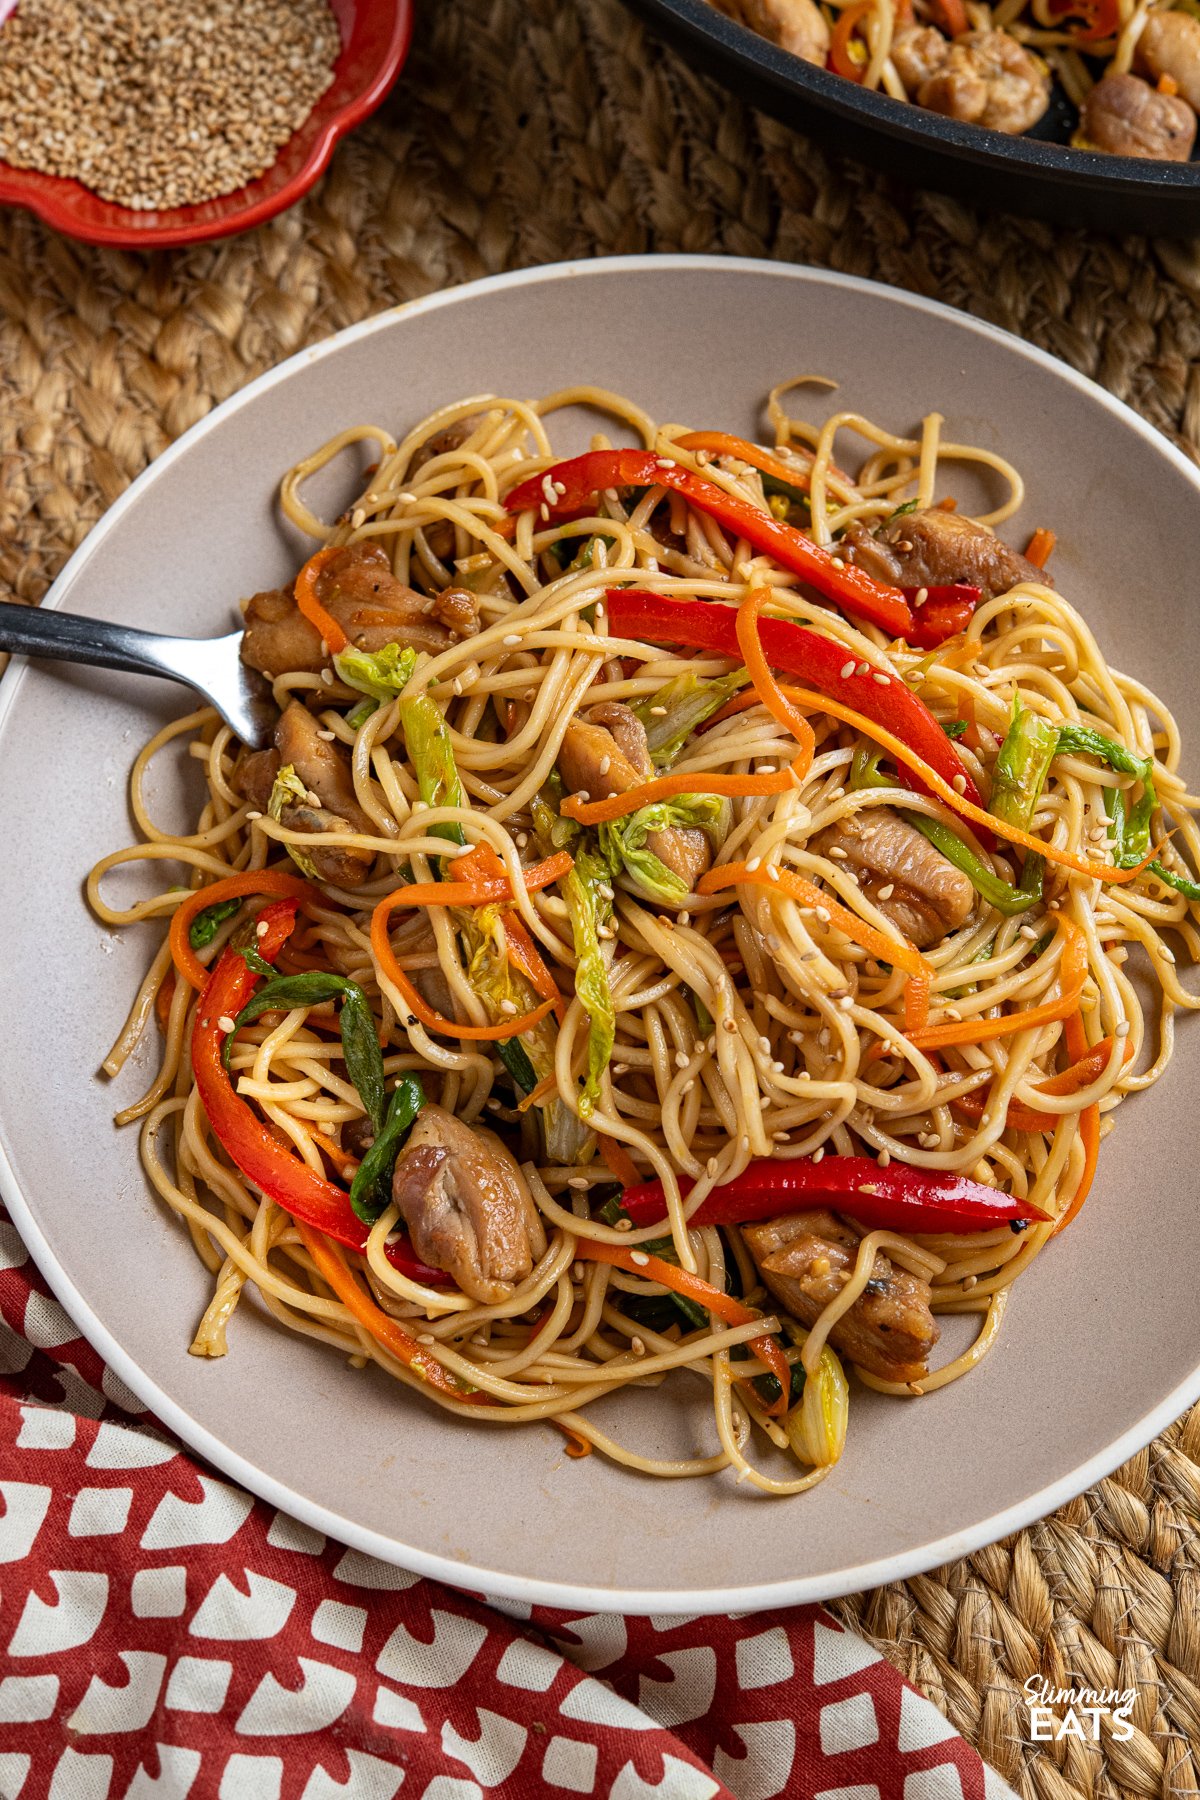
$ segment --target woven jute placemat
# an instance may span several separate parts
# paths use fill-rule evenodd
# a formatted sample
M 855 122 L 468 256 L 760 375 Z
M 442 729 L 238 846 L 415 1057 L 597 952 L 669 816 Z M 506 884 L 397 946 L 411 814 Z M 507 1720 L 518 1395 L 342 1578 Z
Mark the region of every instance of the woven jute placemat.
M 981 215 L 944 197 L 911 194 L 736 104 L 655 43 L 615 0 L 424 0 L 410 66 L 382 112 L 339 150 L 330 172 L 304 204 L 254 233 L 225 243 L 148 258 L 72 245 L 21 214 L 0 215 L 0 594 L 35 603 L 101 512 L 172 439 L 257 373 L 332 331 L 404 299 L 507 268 L 593 254 L 662 250 L 768 256 L 835 267 L 937 297 L 1021 334 L 1096 378 L 1194 455 L 1200 433 L 1200 249 L 1187 244 L 1094 238 L 1046 225 Z M 839 1612 L 917 1682 L 1026 1798 L 1196 1796 L 1200 1783 L 1200 1406 L 1105 1482 L 1016 1538 L 923 1576 L 839 1603 Z M 1042 1674 L 1056 1686 L 1134 1689 L 1133 1732 L 1034 1743 L 1022 1684 Z

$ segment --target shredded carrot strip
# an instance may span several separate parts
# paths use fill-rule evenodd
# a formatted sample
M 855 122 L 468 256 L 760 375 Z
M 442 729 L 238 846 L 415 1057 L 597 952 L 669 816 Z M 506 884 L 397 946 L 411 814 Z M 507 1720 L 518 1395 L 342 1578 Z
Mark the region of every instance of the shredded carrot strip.
M 1106 1069 L 1114 1048 L 1115 1040 L 1107 1036 L 1065 1069 L 1037 1085 L 1035 1091 L 1048 1097 L 1068 1097 L 1094 1082 Z M 1009 1128 L 1026 1132 L 1047 1132 L 1059 1114 L 1051 1110 L 1043 1111 L 1015 1102 L 1010 1102 L 1005 1121 Z M 951 1107 L 972 1120 L 981 1117 L 988 1104 L 987 1090 L 980 1089 L 951 1100 Z M 1126 1061 L 1132 1052 L 1132 1046 L 1126 1044 Z
M 296 1225 L 307 1251 L 327 1284 L 370 1334 L 388 1351 L 415 1371 L 431 1386 L 458 1402 L 491 1405 L 490 1396 L 466 1391 L 435 1357 L 426 1352 L 403 1326 L 380 1309 L 355 1280 L 340 1251 L 323 1233 L 297 1219 Z
M 517 1107 L 518 1112 L 523 1113 L 537 1105 L 557 1089 L 557 1076 L 553 1070 L 550 1074 L 540 1080 L 533 1089 L 520 1100 Z
M 1059 915 L 1059 928 L 1066 939 L 1060 968 L 1061 992 L 1059 998 L 1031 1008 L 994 1018 L 979 1018 L 941 1024 L 910 1034 L 911 1040 L 918 1048 L 935 1048 L 952 1044 L 973 1044 L 1009 1035 L 1068 1018 L 1078 1010 L 1081 992 L 1087 975 L 1087 949 L 1085 936 L 1069 917 Z
M 600 801 L 584 803 L 577 794 L 565 797 L 560 808 L 563 815 L 586 825 L 603 823 L 630 814 L 656 802 L 686 793 L 703 793 L 729 797 L 761 797 L 789 791 L 801 785 L 812 757 L 802 753 L 788 769 L 753 775 L 726 775 L 706 771 L 684 772 L 658 777 Z
M 648 1252 L 581 1237 L 576 1244 L 576 1258 L 606 1263 L 664 1286 L 691 1299 L 716 1317 L 731 1325 L 745 1324 L 760 1316 L 736 1299 L 699 1278 Z M 783 1394 L 766 1410 L 770 1413 L 786 1412 L 790 1386 L 790 1364 L 774 1337 L 765 1334 L 750 1341 L 748 1346 L 779 1381 Z
M 295 601 L 302 615 L 311 623 L 328 646 L 331 655 L 336 655 L 345 649 L 349 641 L 343 629 L 316 597 L 316 578 L 338 552 L 340 547 L 324 546 L 308 559 L 298 574 L 294 584 Z
M 203 989 L 211 972 L 200 962 L 191 948 L 189 937 L 190 927 L 197 915 L 208 907 L 236 897 L 261 894 L 272 894 L 317 902 L 324 901 L 320 891 L 308 881 L 279 869 L 266 869 L 236 874 L 194 890 L 182 901 L 172 917 L 169 934 L 172 957 L 177 970 L 194 988 Z
M 473 906 L 513 900 L 508 872 L 502 866 L 496 875 L 477 875 L 474 879 L 416 883 L 400 887 L 385 898 L 391 906 Z M 563 851 L 523 871 L 527 892 L 537 891 L 551 884 L 569 872 L 574 863 L 569 853 Z M 470 861 L 470 854 L 458 860 L 459 867 Z
M 909 1035 L 924 1030 L 928 1022 L 930 1007 L 931 983 L 928 973 L 910 977 L 905 986 L 904 1005 L 905 1030 Z
M 394 890 L 377 904 L 372 917 L 370 937 L 376 964 L 403 996 L 408 1011 L 428 1028 L 470 1041 L 501 1041 L 528 1031 L 554 1009 L 555 1001 L 548 999 L 533 1010 L 491 1026 L 466 1025 L 445 1017 L 424 1000 L 396 959 L 389 942 L 390 915 L 403 904 L 473 905 L 485 900 L 512 900 L 511 886 L 506 872 L 501 880 L 412 884 Z M 525 872 L 527 888 L 543 887 L 573 866 L 569 855 L 565 851 Z
M 310 1134 L 311 1138 L 321 1152 L 332 1161 L 343 1179 L 352 1174 L 358 1168 L 360 1159 L 343 1150 L 321 1131 L 312 1128 Z
M 597 1133 L 597 1141 L 601 1156 L 609 1170 L 623 1187 L 636 1186 L 642 1178 L 626 1147 L 618 1140 Z
M 820 908 L 829 918 L 821 922 L 836 928 L 878 960 L 887 962 L 928 983 L 932 973 L 931 967 L 910 942 L 887 936 L 838 903 L 832 896 L 793 870 L 763 866 L 751 870 L 745 862 L 736 862 L 711 868 L 697 883 L 697 893 L 712 894 L 724 888 L 743 884 L 758 885 L 810 909 Z
M 763 586 L 748 593 L 738 608 L 735 623 L 738 644 L 757 696 L 779 723 L 794 736 L 800 747 L 800 754 L 792 766 L 793 773 L 803 778 L 811 767 L 815 749 L 815 735 L 808 721 L 793 705 L 768 664 L 762 647 L 759 624 L 762 607 L 771 599 L 771 591 Z
M 1051 529 L 1039 528 L 1033 533 L 1025 552 L 1026 559 L 1040 569 L 1044 569 L 1056 545 L 1056 535 Z
M 1084 1146 L 1084 1165 L 1078 1187 L 1067 1209 L 1056 1223 L 1050 1235 L 1057 1235 L 1066 1228 L 1081 1210 L 1088 1196 L 1097 1169 L 1100 1135 L 1100 1120 L 1099 1103 L 1095 1102 L 1083 1110 L 1079 1118 L 1079 1130 Z M 1087 1052 L 1087 1040 L 1081 1012 L 1075 1012 L 1066 1017 L 1065 1034 L 1069 1054 L 1078 1062 Z
M 936 502 L 936 509 L 949 513 L 953 513 L 957 511 L 958 503 L 956 498 L 948 496 Z M 910 17 L 911 15 L 911 0 L 910 1 Z
M 1161 852 L 1161 844 L 1154 845 L 1137 865 L 1126 870 L 1103 866 L 1056 847 L 996 817 L 960 794 L 894 733 L 851 708 L 813 690 L 780 684 L 785 697 L 848 723 L 892 753 L 897 762 L 919 776 L 927 788 L 961 816 L 1004 839 L 1038 853 L 1051 862 L 1107 884 L 1123 885 L 1136 879 Z M 759 702 L 757 694 L 749 691 L 733 696 L 708 722 L 710 726 Z
M 550 1422 L 556 1426 L 568 1440 L 565 1451 L 568 1456 L 574 1459 L 582 1459 L 592 1454 L 593 1447 L 590 1441 L 572 1428 L 553 1418 Z
M 672 440 L 679 448 L 692 452 L 706 452 L 713 455 L 734 457 L 775 478 L 805 492 L 810 488 L 810 472 L 788 463 L 736 435 L 718 431 L 701 431 L 686 434 Z
M 509 961 L 528 981 L 541 998 L 551 1000 L 561 1023 L 566 1013 L 566 1003 L 550 969 L 546 966 L 522 920 L 515 913 L 507 913 L 503 921 Z M 481 841 L 467 856 L 457 859 L 456 874 L 469 866 L 468 878 L 473 880 L 477 873 L 485 879 L 502 882 L 508 887 L 508 877 L 504 864 L 489 844 Z

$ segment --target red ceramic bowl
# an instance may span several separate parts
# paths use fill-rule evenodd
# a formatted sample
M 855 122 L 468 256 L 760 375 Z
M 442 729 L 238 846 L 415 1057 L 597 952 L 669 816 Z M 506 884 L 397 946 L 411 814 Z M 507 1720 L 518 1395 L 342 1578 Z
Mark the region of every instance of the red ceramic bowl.
M 27 207 L 61 232 L 88 242 L 145 250 L 190 244 L 237 233 L 267 220 L 301 198 L 324 170 L 338 141 L 379 106 L 405 61 L 411 35 L 413 0 L 329 0 L 342 36 L 342 50 L 334 68 L 334 81 L 301 127 L 282 147 L 273 166 L 256 181 L 212 201 L 161 212 L 138 212 L 104 200 L 76 181 L 16 168 L 0 160 L 0 202 Z

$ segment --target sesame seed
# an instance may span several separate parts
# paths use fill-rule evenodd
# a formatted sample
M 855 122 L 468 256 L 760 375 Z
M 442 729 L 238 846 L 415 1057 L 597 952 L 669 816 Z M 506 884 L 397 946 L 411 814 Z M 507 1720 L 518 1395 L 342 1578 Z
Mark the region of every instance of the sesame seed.
M 649 708 L 650 713 L 654 716 L 666 716 L 668 711 L 667 707 L 663 705 L 656 705 Z
M 1128 1020 L 1121 1020 L 1114 1028 L 1114 1036 L 1117 1038 L 1126 1038 L 1130 1033 L 1130 1024 Z
M 881 672 L 875 671 L 872 676 L 873 681 L 882 686 L 890 685 L 890 677 Z
M 842 679 L 846 679 L 853 675 L 856 666 L 853 657 L 841 667 L 840 674 Z
M 220 1029 L 227 1034 L 233 1032 L 235 1028 L 235 1021 L 233 1017 L 227 1014 L 219 1016 L 218 1023 Z
M 246 815 L 247 820 L 253 822 L 261 820 L 264 816 L 262 812 L 257 810 L 249 810 Z
M 812 1160 L 814 1164 L 819 1163 L 824 1157 L 826 1153 L 823 1145 L 813 1153 Z
M 891 898 L 894 892 L 894 884 L 890 882 L 878 890 L 878 899 L 885 900 Z
M 766 872 L 767 878 L 772 881 L 778 882 L 780 877 L 778 868 L 774 865 L 767 865 Z
M 835 556 L 831 558 L 831 566 L 840 571 L 845 569 L 846 565 L 844 559 L 839 556 Z
M 579 1176 L 573 1176 L 568 1178 L 566 1186 L 572 1190 L 581 1191 L 586 1191 L 590 1185 L 586 1177 Z
M 855 1001 L 853 995 L 844 995 L 837 1003 L 841 1010 L 848 1012 L 854 1007 Z
M 331 687 L 334 683 L 334 677 L 329 669 L 323 668 L 320 672 L 320 678 L 323 684 Z
M 599 773 L 601 777 L 607 775 L 611 766 L 611 756 L 605 755 L 602 759 L 599 765 Z
M 890 1165 L 891 1157 L 890 1152 L 885 1148 L 880 1151 L 878 1158 L 878 1167 L 885 1168 Z
M 708 1158 L 706 1165 L 706 1174 L 710 1179 L 715 1178 L 719 1171 L 719 1160 L 715 1155 Z
M 259 920 L 255 926 L 255 936 L 260 939 L 264 938 L 267 934 L 269 927 L 265 921 Z
M 771 1041 L 769 1037 L 765 1036 L 760 1036 L 758 1040 L 759 1046 L 764 1055 L 769 1055 L 771 1048 Z
M 817 906 L 815 909 L 815 915 L 820 922 L 826 924 L 830 922 L 832 916 L 829 910 L 823 906 Z
M 928 599 L 928 587 L 919 588 L 915 597 L 915 604 L 919 607 L 924 605 Z
M 636 1355 L 640 1356 L 645 1354 L 646 1346 L 644 1342 L 640 1336 L 635 1335 L 630 1338 L 630 1349 Z
M 756 856 L 747 861 L 746 866 L 747 873 L 755 872 L 761 865 L 761 858 Z
M 502 644 L 507 647 L 513 647 L 519 645 L 521 641 L 521 637 L 519 633 L 510 633 L 503 636 L 502 640 Z
M 727 1018 L 722 1021 L 722 1029 L 728 1034 L 736 1034 L 738 1029 L 734 1020 Z
M 510 1000 L 506 998 L 500 1001 L 499 1010 L 509 1016 L 515 1015 L 517 1011 L 516 1005 Z
M 639 1266 L 645 1266 L 650 1261 L 649 1256 L 645 1253 L 635 1249 L 630 1252 L 630 1259 Z
M 835 845 L 830 847 L 829 854 L 831 858 L 837 860 L 846 860 L 848 856 L 848 852 L 840 846 Z
M 325 729 L 319 729 L 316 734 L 318 738 L 324 741 L 335 741 L 336 734 L 333 731 Z
M 687 1068 L 689 1064 L 689 1056 L 684 1051 L 679 1051 L 675 1053 L 674 1061 L 677 1068 L 682 1070 Z
M 865 661 L 860 661 L 858 665 L 858 673 L 861 675 L 869 674 L 871 671 L 869 663 Z
M 960 772 L 954 776 L 952 784 L 955 791 L 960 795 L 964 793 L 966 789 L 967 782 L 965 774 Z

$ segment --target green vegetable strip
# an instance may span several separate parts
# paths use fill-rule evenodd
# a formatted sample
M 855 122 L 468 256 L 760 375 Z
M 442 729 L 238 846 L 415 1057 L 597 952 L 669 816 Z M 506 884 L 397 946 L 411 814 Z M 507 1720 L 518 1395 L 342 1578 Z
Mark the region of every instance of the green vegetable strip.
M 678 756 L 693 733 L 749 680 L 745 669 L 737 669 L 727 676 L 704 682 L 689 671 L 675 678 L 632 709 L 645 727 L 648 750 L 656 767 L 667 768 Z
M 1025 830 L 1029 828 L 1053 758 L 1059 747 L 1059 727 L 1023 707 L 1019 697 L 1015 695 L 1010 726 L 994 766 L 990 810 L 998 819 Z
M 945 824 L 918 813 L 905 812 L 901 815 L 922 834 L 943 856 L 968 877 L 981 896 L 1004 915 L 1012 916 L 1026 911 L 1040 900 L 1042 896 L 1043 858 L 1032 853 L 1027 857 L 1020 885 L 1015 887 L 990 871 L 976 854 Z M 878 771 L 882 752 L 868 752 L 860 746 L 854 753 L 851 768 L 852 788 L 885 787 L 895 785 Z
M 418 1075 L 406 1074 L 400 1081 L 389 1100 L 374 1143 L 368 1150 L 355 1173 L 349 1196 L 352 1209 L 365 1223 L 373 1224 L 390 1201 L 389 1182 L 399 1148 L 427 1099 Z
M 409 758 L 417 775 L 420 797 L 428 807 L 463 807 L 465 802 L 448 730 L 440 709 L 428 695 L 423 694 L 399 703 L 400 722 Z M 429 833 L 460 845 L 467 842 L 461 828 L 457 823 L 446 822 L 432 825 Z
M 571 923 L 576 957 L 575 988 L 589 1022 L 586 1078 L 579 1097 L 580 1116 L 589 1117 L 599 1097 L 603 1075 L 609 1064 L 615 1038 L 615 1011 L 598 931 L 611 918 L 611 903 L 599 889 L 608 882 L 609 869 L 604 859 L 592 851 L 578 854 L 571 872 L 563 879 L 562 890 Z
M 416 652 L 392 642 L 377 652 L 369 653 L 350 647 L 334 657 L 334 666 L 339 677 L 344 683 L 361 691 L 378 704 L 388 701 L 401 693 L 411 679 L 416 663 Z M 363 716 L 376 709 L 372 705 Z
M 340 1025 L 344 1057 L 348 1074 L 377 1133 L 384 1125 L 384 1067 L 374 1020 L 367 998 L 360 986 L 345 977 L 317 970 L 290 976 L 275 976 L 254 994 L 238 1014 L 224 1044 L 221 1055 L 226 1069 L 237 1032 L 266 1011 L 318 1005 L 336 999 L 341 999 Z
M 206 908 L 196 915 L 189 929 L 189 941 L 193 951 L 208 947 L 214 940 L 221 925 L 238 912 L 242 904 L 241 898 L 233 898 Z
M 1042 896 L 1043 858 L 1034 854 L 1027 856 L 1020 886 L 1016 887 L 990 871 L 968 845 L 943 823 L 917 813 L 905 813 L 905 817 L 944 857 L 969 878 L 973 886 L 988 903 L 1007 916 L 1020 914 L 1039 902 Z

